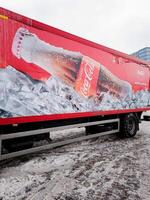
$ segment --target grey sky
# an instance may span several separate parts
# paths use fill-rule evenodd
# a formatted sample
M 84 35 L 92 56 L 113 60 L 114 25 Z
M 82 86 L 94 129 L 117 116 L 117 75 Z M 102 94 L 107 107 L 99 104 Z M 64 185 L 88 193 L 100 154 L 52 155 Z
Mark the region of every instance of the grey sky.
M 150 41 L 149 37 L 150 33 L 150 0 L 21 0 L 0 0 L 0 6 L 11 10 L 32 18 L 69 32 L 112 48 L 127 53 L 131 53 L 137 50 L 146 46 L 150 46 Z

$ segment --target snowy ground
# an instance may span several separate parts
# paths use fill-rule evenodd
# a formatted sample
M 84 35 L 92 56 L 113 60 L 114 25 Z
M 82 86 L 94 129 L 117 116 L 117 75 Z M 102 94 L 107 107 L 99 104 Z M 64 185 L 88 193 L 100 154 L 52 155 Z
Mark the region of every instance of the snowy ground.
M 134 139 L 118 139 L 115 135 L 111 136 L 107 136 L 69 145 L 43 153 L 39 154 L 22 157 L 6 163 L 1 163 L 0 174 L 0 200 L 126 200 L 150 200 L 150 122 L 143 122 L 140 126 L 140 130 Z M 84 129 L 80 129 L 79 132 L 84 131 Z

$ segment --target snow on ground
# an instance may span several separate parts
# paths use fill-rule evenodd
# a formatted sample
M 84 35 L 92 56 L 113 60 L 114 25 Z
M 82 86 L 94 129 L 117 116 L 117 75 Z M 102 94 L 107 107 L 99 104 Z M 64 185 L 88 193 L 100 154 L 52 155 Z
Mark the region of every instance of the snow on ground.
M 8 162 L 2 162 L 0 169 L 0 200 L 126 200 L 124 199 L 133 200 L 150 200 L 150 122 L 143 122 L 140 126 L 140 130 L 134 139 L 120 139 L 114 135 L 102 137 L 78 143 L 76 143 L 48 151 L 44 153 L 34 155 L 30 155 L 14 159 Z M 78 131 L 85 131 L 83 129 Z

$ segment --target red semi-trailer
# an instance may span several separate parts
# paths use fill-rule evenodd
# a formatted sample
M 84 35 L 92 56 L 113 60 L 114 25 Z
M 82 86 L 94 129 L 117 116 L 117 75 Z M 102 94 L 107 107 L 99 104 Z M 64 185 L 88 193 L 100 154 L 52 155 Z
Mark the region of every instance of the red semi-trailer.
M 103 134 L 103 132 L 108 133 L 120 132 L 120 135 L 131 137 L 136 134 L 142 113 L 144 111 L 150 110 L 150 67 L 148 63 L 128 55 L 73 35 L 7 10 L 3 8 L 0 8 L 0 86 L 1 95 L 0 100 L 0 159 L 3 159 L 39 150 L 45 149 L 75 141 L 71 139 L 67 142 L 64 141 L 55 145 L 51 143 L 46 146 L 39 147 L 22 150 L 22 147 L 31 147 L 34 140 L 49 138 L 49 132 L 52 130 L 57 130 L 70 127 L 86 127 L 86 131 L 87 135 L 80 138 L 81 139 L 96 137 Z M 10 153 L 4 153 L 4 149 L 8 151 L 15 151 Z M 76 141 L 80 140 L 76 138 Z

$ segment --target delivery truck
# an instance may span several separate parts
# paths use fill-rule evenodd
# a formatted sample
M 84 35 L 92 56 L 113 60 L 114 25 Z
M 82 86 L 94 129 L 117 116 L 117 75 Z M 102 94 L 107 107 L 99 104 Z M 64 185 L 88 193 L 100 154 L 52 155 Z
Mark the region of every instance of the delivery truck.
M 105 134 L 116 133 L 121 136 L 126 137 L 133 137 L 139 128 L 142 112 L 150 110 L 150 65 L 146 62 L 112 49 L 71 34 L 13 12 L 0 7 L 0 93 L 0 160 L 4 159 L 43 150 L 77 141 L 95 137 Z M 49 133 L 53 130 L 60 130 L 66 128 L 73 128 L 76 127 L 85 127 L 86 135 L 79 138 L 69 138 L 71 139 L 55 142 L 51 141 Z M 48 144 L 36 147 L 33 146 L 34 141 L 43 139 L 49 140 Z

